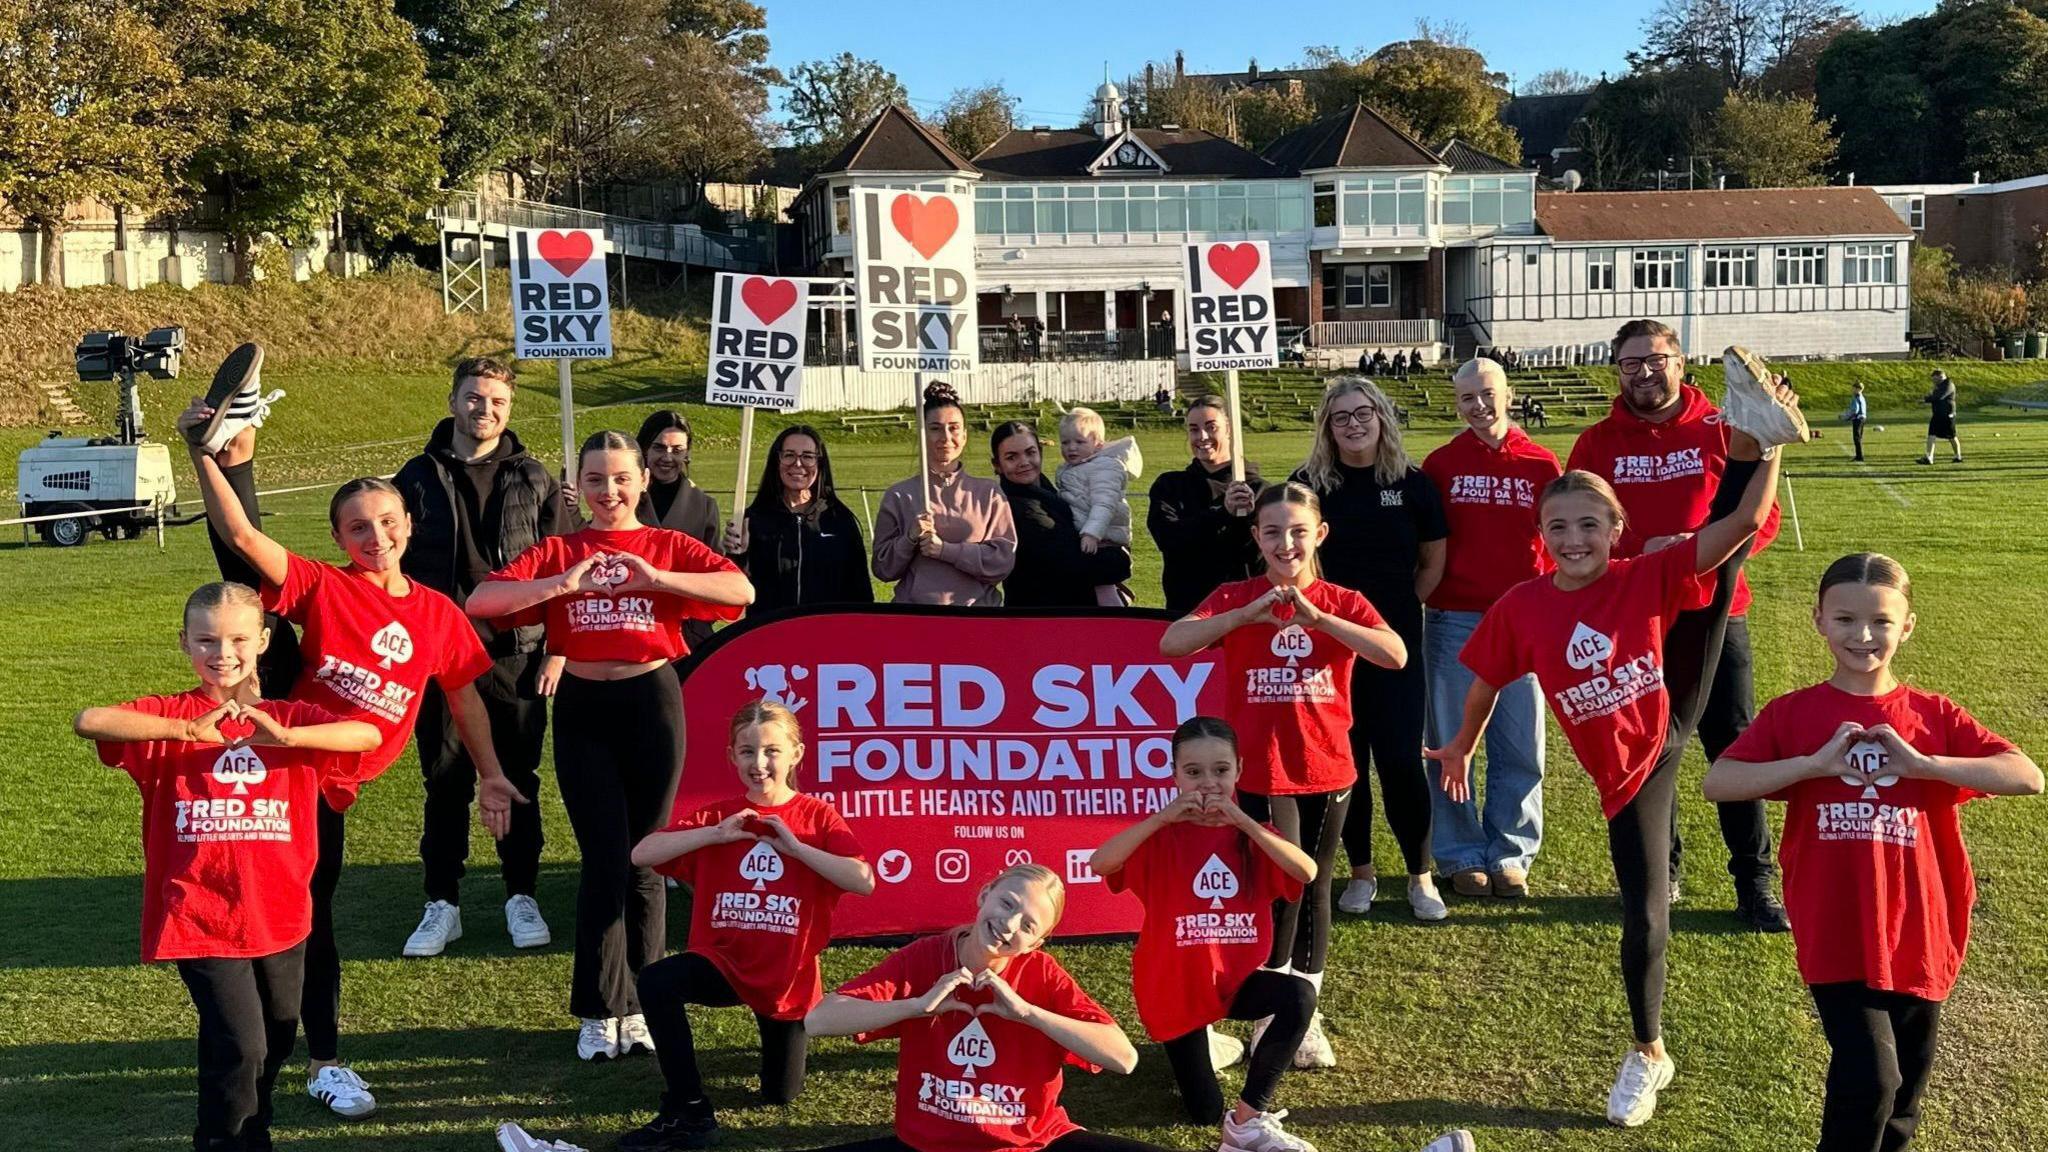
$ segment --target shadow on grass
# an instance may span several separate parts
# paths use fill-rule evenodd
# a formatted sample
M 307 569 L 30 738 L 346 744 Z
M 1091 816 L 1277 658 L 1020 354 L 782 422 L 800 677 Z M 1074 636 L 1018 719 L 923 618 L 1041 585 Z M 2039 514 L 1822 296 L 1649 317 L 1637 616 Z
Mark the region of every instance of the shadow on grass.
M 1440 924 L 1444 928 L 1472 931 L 1518 932 L 1541 925 L 1613 926 L 1618 930 L 1621 910 L 1618 897 L 1612 893 L 1577 895 L 1535 895 L 1519 900 L 1480 899 L 1449 897 L 1450 918 Z M 1734 917 L 1731 905 L 1724 907 L 1695 907 L 1682 904 L 1671 910 L 1670 927 L 1674 934 L 1713 936 L 1752 935 L 1755 931 Z M 1426 933 L 1439 928 L 1436 924 L 1415 924 L 1404 901 L 1378 902 L 1367 916 L 1337 915 L 1337 925 L 1381 922 Z
M 1444 1099 L 1415 1099 L 1374 1103 L 1360 1103 L 1331 1107 L 1308 1105 L 1289 1108 L 1291 1125 L 1309 1129 L 1323 1125 L 1348 1125 L 1387 1128 L 1426 1128 L 1438 1130 L 1456 1127 L 1556 1132 L 1570 1130 L 1596 1130 L 1608 1127 L 1603 1117 L 1589 1112 L 1541 1108 L 1507 1107 Z

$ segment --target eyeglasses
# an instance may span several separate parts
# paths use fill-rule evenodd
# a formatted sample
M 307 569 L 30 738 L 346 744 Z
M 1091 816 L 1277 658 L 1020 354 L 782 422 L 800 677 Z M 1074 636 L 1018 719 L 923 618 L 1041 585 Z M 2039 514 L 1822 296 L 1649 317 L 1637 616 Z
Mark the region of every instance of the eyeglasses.
M 653 444 L 647 450 L 647 455 L 652 456 L 672 456 L 687 457 L 690 451 L 688 445 L 678 446 L 659 444 Z
M 1657 354 L 1645 357 L 1625 357 L 1616 362 L 1621 374 L 1625 376 L 1637 375 L 1647 371 L 1651 373 L 1660 373 L 1665 371 L 1673 356 L 1666 354 Z
M 820 459 L 820 455 L 816 453 L 786 451 L 779 454 L 780 463 L 793 465 L 812 466 L 816 465 Z
M 1377 414 L 1371 407 L 1363 407 L 1353 410 L 1337 411 L 1330 414 L 1329 419 L 1330 426 L 1339 428 L 1364 425 L 1377 421 Z

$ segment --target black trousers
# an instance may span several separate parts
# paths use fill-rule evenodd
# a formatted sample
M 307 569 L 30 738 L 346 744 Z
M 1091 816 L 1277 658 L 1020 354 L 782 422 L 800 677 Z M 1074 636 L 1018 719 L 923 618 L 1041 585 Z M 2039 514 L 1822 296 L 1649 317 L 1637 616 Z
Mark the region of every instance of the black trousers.
M 268 1150 L 274 1083 L 295 1042 L 305 947 L 303 943 L 281 952 L 254 959 L 204 958 L 177 961 L 178 972 L 189 992 L 198 1016 L 198 1119 L 192 1142 L 195 1150 Z
M 301 670 L 303 661 L 297 633 L 288 621 L 275 613 L 266 613 L 265 624 L 271 631 L 270 645 L 258 659 L 259 688 L 264 699 L 282 699 L 287 697 Z M 261 591 L 263 583 L 256 571 L 222 539 L 209 520 L 208 535 L 222 578 Z M 222 469 L 225 479 L 236 495 L 248 520 L 260 527 L 261 515 L 253 474 L 253 459 Z
M 1863 460 L 1863 445 L 1864 431 L 1866 420 L 1858 418 L 1850 420 L 1854 450 L 1854 459 L 1859 461 Z
M 1812 985 L 1810 991 L 1831 1052 L 1818 1152 L 1895 1152 L 1908 1146 L 1919 1124 L 1921 1106 L 1936 1050 L 1941 1003 L 1901 993 L 1874 990 L 1859 982 Z
M 684 749 L 682 705 L 677 677 L 666 666 L 625 680 L 591 680 L 564 674 L 556 691 L 554 746 L 558 784 L 581 854 L 569 1011 L 581 1018 L 611 1018 L 641 1013 L 636 975 L 662 958 L 666 944 L 666 891 L 662 876 L 630 863 L 631 849 L 646 835 L 667 823 Z
M 742 1004 L 739 996 L 711 961 L 698 953 L 685 952 L 669 956 L 642 969 L 638 981 L 640 1003 L 655 1044 L 666 1087 L 662 1102 L 662 1112 L 680 1111 L 691 1105 L 710 1108 L 697 1063 L 686 1004 L 729 1008 Z M 800 1094 L 805 1073 L 807 1040 L 803 1020 L 776 1020 L 754 1013 L 761 1041 L 760 1084 L 763 1097 L 769 1104 L 786 1105 Z
M 1695 728 L 1708 763 L 1718 758 L 1748 728 L 1754 718 L 1753 657 L 1746 617 L 1727 618 L 1717 661 L 1712 668 L 1709 690 Z M 1765 801 L 1757 800 L 1716 803 L 1717 817 L 1728 858 L 1727 867 L 1741 898 L 1769 894 L 1775 869 Z M 1671 822 L 1670 875 L 1674 882 L 1682 875 L 1682 847 L 1675 804 Z M 1683 614 L 1672 628 L 1673 636 L 1682 628 L 1710 628 L 1709 609 Z
M 1355 661 L 1352 677 L 1353 725 L 1348 735 L 1359 776 L 1343 826 L 1342 841 L 1352 868 L 1371 866 L 1374 807 L 1368 766 L 1378 775 L 1386 819 L 1397 840 L 1409 875 L 1428 873 L 1433 813 L 1429 779 L 1422 758 L 1427 703 L 1427 678 L 1423 663 L 1421 608 L 1419 602 L 1413 606 L 1413 625 L 1404 620 L 1397 628 L 1411 656 L 1405 667 L 1397 670 L 1383 669 L 1361 658 Z
M 1296 973 L 1321 974 L 1326 960 L 1330 935 L 1332 868 L 1353 790 L 1347 789 L 1338 792 L 1312 793 L 1270 797 L 1246 792 L 1239 795 L 1240 806 L 1254 819 L 1271 823 L 1283 836 L 1313 858 L 1317 865 L 1316 879 L 1306 887 L 1301 900 L 1275 902 L 1275 939 L 1269 963 L 1274 969 L 1291 963 Z
M 1053 1140 L 1044 1146 L 1043 1152 L 1166 1152 L 1162 1148 L 1131 1139 L 1079 1128 Z M 814 1152 L 916 1152 L 894 1134 L 865 1140 L 850 1142 L 818 1149 Z
M 343 863 L 345 822 L 343 814 L 332 809 L 323 796 L 317 808 L 318 855 L 312 882 L 312 931 L 305 945 L 303 990 L 300 999 L 300 1017 L 306 1034 L 310 1059 L 317 1061 L 338 1060 L 338 1016 L 341 991 L 341 969 L 334 929 L 334 900 Z
M 538 652 L 497 657 L 491 669 L 474 682 L 489 719 L 493 746 L 508 780 L 533 803 L 512 805 L 510 832 L 495 844 L 507 896 L 534 895 L 543 843 L 539 798 L 539 769 L 547 721 L 547 703 L 535 687 L 546 654 Z M 457 904 L 469 850 L 477 772 L 452 719 L 446 695 L 437 684 L 430 684 L 421 702 L 415 735 L 425 784 L 423 823 L 419 847 L 427 899 Z
M 1248 1057 L 1246 1078 L 1238 1098 L 1257 1111 L 1270 1111 L 1280 1075 L 1289 1066 L 1309 1026 L 1317 1001 L 1316 988 L 1305 979 L 1268 970 L 1255 971 L 1233 996 L 1226 1018 L 1237 1020 L 1273 1019 Z M 1201 1124 L 1217 1123 L 1226 1108 L 1209 1052 L 1207 1027 L 1163 1042 L 1189 1121 Z
M 1656 763 L 1635 797 L 1608 822 L 1608 840 L 1622 905 L 1621 968 L 1636 1041 L 1646 1044 L 1661 1037 L 1661 1009 L 1666 984 L 1673 821 L 1679 764 L 1706 706 L 1723 645 L 1736 576 L 1750 548 L 1745 543 L 1719 568 L 1714 598 L 1706 608 L 1679 614 L 1667 630 L 1664 648 L 1664 678 L 1670 713 Z M 1713 500 L 1710 521 L 1731 514 L 1759 463 L 1730 460 Z

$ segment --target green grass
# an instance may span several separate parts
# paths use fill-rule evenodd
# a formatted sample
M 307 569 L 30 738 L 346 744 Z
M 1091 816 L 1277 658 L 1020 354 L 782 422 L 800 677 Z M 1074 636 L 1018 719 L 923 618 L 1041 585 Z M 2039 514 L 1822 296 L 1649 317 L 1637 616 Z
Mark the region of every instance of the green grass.
M 1612 877 L 1593 790 L 1553 733 L 1547 841 L 1526 903 L 1455 903 L 1448 924 L 1416 926 L 1394 900 L 1365 918 L 1341 917 L 1324 1004 L 1341 1067 L 1283 1081 L 1294 1127 L 1332 1152 L 1412 1149 L 1443 1127 L 1471 1126 L 1487 1149 L 1785 1152 L 1813 1141 L 1826 1051 L 1794 969 L 1791 941 L 1734 932 L 1711 807 L 1698 798 L 1696 751 L 1682 793 L 1689 897 L 1675 914 L 1667 1030 L 1681 1072 L 1651 1127 L 1626 1134 L 1603 1124 L 1601 1102 L 1626 1038 Z M 142 541 L 74 549 L 0 547 L 0 664 L 13 673 L 0 729 L 10 751 L 0 774 L 0 1125 L 27 1148 L 166 1150 L 184 1145 L 192 1121 L 192 1010 L 172 969 L 136 963 L 140 860 L 133 785 L 99 765 L 65 725 L 75 709 L 187 684 L 174 636 L 182 596 L 215 573 L 202 528 L 173 529 L 166 552 Z M 362 1069 L 383 1107 L 364 1123 L 339 1123 L 298 1091 L 301 1063 L 287 1067 L 279 1111 L 280 1139 L 305 1148 L 479 1150 L 502 1119 L 598 1148 L 648 1115 L 660 1088 L 652 1060 L 596 1068 L 573 1061 L 566 1001 L 576 853 L 548 771 L 543 773 L 547 848 L 540 897 L 561 942 L 536 954 L 513 954 L 500 929 L 496 873 L 479 832 L 466 939 L 437 961 L 400 961 L 396 952 L 419 912 L 417 761 L 410 752 L 367 792 L 352 818 L 338 913 L 346 969 L 343 1055 Z M 1806 550 L 1785 539 L 1753 562 L 1759 695 L 1764 699 L 1825 675 L 1826 654 L 1807 622 L 1812 584 L 1829 558 L 1868 547 L 1898 555 L 1914 572 L 1921 627 L 1900 662 L 1910 680 L 1955 695 L 1988 724 L 2036 750 L 2048 747 L 2048 679 L 2039 658 L 2048 606 L 2041 510 L 2048 505 L 2048 421 L 1987 417 L 1965 423 L 1969 466 L 1914 467 L 1920 432 L 1907 406 L 1881 403 L 1868 466 L 1849 462 L 1842 431 L 1796 454 L 1792 467 Z M 2030 1149 L 2048 1139 L 2048 1098 L 2038 1079 L 2048 1055 L 2048 887 L 2035 882 L 2048 806 L 2003 799 L 1970 806 L 1965 821 L 1982 887 L 1971 958 L 1950 1010 L 1920 1146 L 1935 1152 Z M 814 1045 L 807 1094 L 789 1110 L 758 1106 L 752 1093 L 751 1021 L 736 1010 L 698 1013 L 698 1042 L 734 1148 L 799 1149 L 879 1132 L 887 1126 L 893 1054 L 830 1039 Z M 401 444 L 336 453 L 334 445 L 421 436 L 443 396 L 433 374 L 284 375 L 292 394 L 265 435 L 265 483 L 312 482 L 395 465 L 413 449 Z M 1163 1056 L 1147 1044 L 1134 1078 L 1071 1077 L 1067 1103 L 1081 1123 L 1185 1149 L 1213 1148 L 1214 1130 L 1183 1125 Z M 579 418 L 579 430 L 637 426 L 648 396 L 680 384 L 653 371 L 592 373 L 583 401 L 627 404 Z M 1127 945 L 1070 944 L 1056 950 L 1085 985 L 1133 1029 Z M 915 452 L 900 438 L 832 441 L 842 486 L 877 490 L 912 470 Z M 292 548 L 330 557 L 321 490 L 271 501 L 268 527 Z M 734 452 L 732 415 L 691 409 L 705 431 L 695 472 L 728 505 Z M 517 428 L 550 457 L 556 442 L 551 378 L 525 380 Z M 1304 432 L 1252 436 L 1248 455 L 1278 473 L 1302 457 Z M 1178 434 L 1156 429 L 1140 436 L 1154 473 L 1185 459 Z M 826 955 L 828 981 L 854 974 L 879 953 L 844 947 Z M 1141 547 L 1135 586 L 1157 602 L 1157 555 Z M 1382 828 L 1376 863 L 1390 877 L 1401 867 Z M 167 429 L 170 389 L 153 391 L 151 416 Z M 1417 455 L 1448 435 L 1441 427 L 1411 434 Z M 1563 455 L 1572 429 L 1538 436 Z M 679 903 L 670 916 L 675 945 L 687 920 Z

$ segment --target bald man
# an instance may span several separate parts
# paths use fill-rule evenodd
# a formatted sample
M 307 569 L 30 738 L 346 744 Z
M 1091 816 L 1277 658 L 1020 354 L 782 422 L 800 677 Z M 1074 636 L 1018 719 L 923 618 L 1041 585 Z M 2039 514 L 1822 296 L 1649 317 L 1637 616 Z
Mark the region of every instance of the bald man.
M 1473 674 L 1459 661 L 1460 652 L 1486 610 L 1513 585 L 1542 574 L 1549 566 L 1537 522 L 1537 502 L 1544 487 L 1561 474 L 1558 458 L 1509 421 L 1514 394 L 1500 363 L 1482 358 L 1465 362 L 1452 377 L 1456 406 L 1466 428 L 1426 458 L 1422 469 L 1438 489 L 1449 527 L 1445 575 L 1427 601 L 1424 657 L 1430 702 L 1429 739 L 1434 747 L 1456 733 Z M 1503 687 L 1486 731 L 1484 809 L 1472 797 L 1455 804 L 1444 795 L 1440 780 L 1433 790 L 1432 855 L 1459 895 L 1517 898 L 1527 894 L 1527 874 L 1541 846 L 1544 722 L 1540 694 L 1533 676 Z

